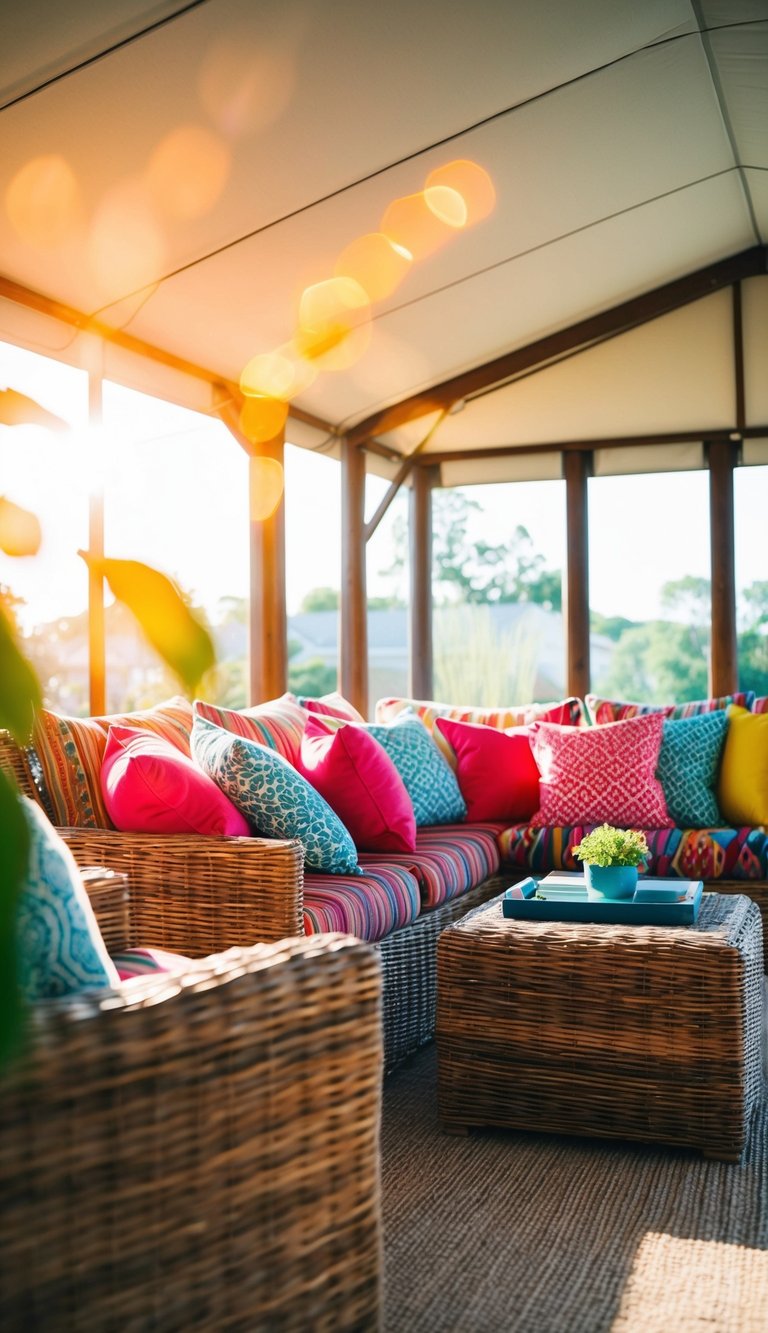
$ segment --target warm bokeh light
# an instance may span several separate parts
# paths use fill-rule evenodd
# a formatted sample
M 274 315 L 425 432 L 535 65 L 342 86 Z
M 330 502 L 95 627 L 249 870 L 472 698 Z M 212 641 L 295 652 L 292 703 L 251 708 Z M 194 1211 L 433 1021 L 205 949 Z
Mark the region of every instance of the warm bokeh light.
M 276 460 L 268 457 L 253 457 L 250 462 L 249 484 L 250 488 L 250 514 L 252 521 L 264 521 L 274 513 L 282 497 L 284 488 L 284 473 L 282 465 Z
M 367 293 L 359 283 L 348 277 L 336 277 L 306 288 L 300 299 L 298 326 L 295 342 L 301 355 L 318 363 L 322 370 L 335 370 L 346 369 L 362 356 L 370 342 L 370 304 Z
M 286 401 L 266 396 L 250 396 L 244 402 L 239 414 L 240 427 L 243 433 L 252 444 L 259 444 L 273 439 L 281 433 L 287 419 L 288 405 Z
M 240 388 L 245 395 L 257 397 L 262 396 L 289 401 L 296 391 L 297 368 L 295 360 L 279 351 L 254 355 L 247 364 L 240 375 Z
M 232 139 L 258 132 L 280 116 L 292 98 L 296 79 L 295 61 L 287 50 L 273 42 L 264 42 L 257 46 L 245 33 L 241 39 L 231 36 L 214 44 L 201 69 L 198 82 L 200 101 L 218 130 Z
M 202 126 L 187 124 L 175 128 L 159 142 L 151 156 L 146 174 L 147 187 L 152 200 L 163 213 L 175 219 L 189 220 L 202 216 L 213 207 L 223 191 L 230 173 L 232 155 L 230 147 L 216 134 Z
M 440 248 L 454 233 L 455 225 L 447 223 L 429 204 L 423 191 L 416 194 L 395 199 L 388 207 L 382 219 L 381 230 L 392 243 L 409 254 L 416 261 L 424 259 Z
M 93 271 L 107 294 L 121 294 L 148 285 L 162 273 L 166 251 L 165 241 L 143 183 L 134 179 L 129 179 L 121 182 L 105 195 L 94 217 L 90 231 L 89 257 Z
M 364 289 L 371 301 L 381 300 L 392 293 L 399 285 L 412 266 L 412 257 L 408 251 L 396 245 L 382 232 L 375 232 L 358 237 L 344 249 L 335 265 L 336 277 L 348 277 L 355 281 Z
M 455 190 L 446 186 L 433 186 L 425 188 L 424 197 L 428 207 L 440 221 L 455 229 L 462 229 L 467 223 L 467 207 L 462 196 Z
M 466 207 L 466 225 L 471 226 L 484 219 L 494 209 L 496 198 L 494 186 L 490 176 L 481 166 L 469 160 L 461 159 L 450 162 L 431 172 L 426 180 L 426 191 L 447 187 L 460 195 Z
M 37 157 L 26 163 L 13 177 L 5 191 L 5 206 L 11 224 L 18 235 L 26 242 L 41 247 L 50 247 L 59 244 L 75 229 L 81 218 L 81 201 L 79 187 L 73 171 L 61 155 L 52 154 Z
M 0 550 L 11 556 L 25 556 L 37 554 L 41 541 L 41 528 L 39 520 L 36 515 L 14 503 L 6 497 L 0 495 Z

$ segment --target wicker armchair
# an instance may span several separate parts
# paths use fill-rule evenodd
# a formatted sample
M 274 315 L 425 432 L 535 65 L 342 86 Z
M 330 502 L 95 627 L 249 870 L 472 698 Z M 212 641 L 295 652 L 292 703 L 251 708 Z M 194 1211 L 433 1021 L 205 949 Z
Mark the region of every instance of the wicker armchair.
M 207 1329 L 329 1330 L 377 1328 L 380 1293 L 380 1225 L 377 1141 L 381 1070 L 379 961 L 369 946 L 337 934 L 237 950 L 193 964 L 183 975 L 157 974 L 132 982 L 124 993 L 37 1005 L 30 1018 L 25 1053 L 0 1079 L 0 1326 L 5 1330 Z M 124 881 L 109 875 L 88 889 L 110 948 L 128 944 Z

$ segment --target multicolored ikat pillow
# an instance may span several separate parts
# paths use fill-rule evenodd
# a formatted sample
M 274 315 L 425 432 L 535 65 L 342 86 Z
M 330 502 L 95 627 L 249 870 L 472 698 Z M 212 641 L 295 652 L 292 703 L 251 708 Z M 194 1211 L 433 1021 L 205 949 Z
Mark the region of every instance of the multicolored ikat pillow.
M 327 803 L 285 758 L 267 746 L 225 730 L 197 715 L 192 731 L 192 751 L 194 759 L 240 811 L 256 832 L 268 837 L 299 839 L 304 847 L 307 867 L 340 874 L 358 874 L 356 848 L 348 831 Z
M 720 827 L 722 819 L 715 792 L 728 725 L 726 711 L 716 711 L 686 718 L 665 720 L 657 772 L 665 797 L 670 818 L 677 827 L 687 829 Z

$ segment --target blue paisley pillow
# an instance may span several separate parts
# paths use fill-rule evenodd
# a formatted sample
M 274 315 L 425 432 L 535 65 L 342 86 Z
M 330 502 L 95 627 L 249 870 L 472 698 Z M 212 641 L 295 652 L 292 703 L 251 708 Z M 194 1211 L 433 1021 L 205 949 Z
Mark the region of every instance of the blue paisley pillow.
M 213 779 L 258 833 L 268 837 L 298 838 L 304 846 L 307 868 L 339 874 L 359 874 L 356 849 L 350 834 L 329 805 L 281 754 L 259 743 L 232 733 L 196 715 L 194 722 L 191 743 L 193 757 L 206 774 Z
M 455 774 L 444 759 L 433 739 L 420 719 L 406 716 L 390 724 L 366 724 L 366 728 L 386 751 L 403 781 L 414 808 L 416 826 L 459 822 L 466 817 L 466 807 Z
M 688 829 L 720 827 L 724 822 L 714 793 L 728 724 L 726 711 L 715 711 L 682 719 L 665 721 L 656 777 L 661 783 L 670 817 L 678 828 Z
M 118 974 L 108 955 L 77 866 L 69 849 L 37 805 L 26 798 L 20 798 L 31 839 L 28 869 L 17 910 L 17 930 L 20 987 L 26 999 L 32 1001 L 55 998 L 89 989 L 119 986 Z

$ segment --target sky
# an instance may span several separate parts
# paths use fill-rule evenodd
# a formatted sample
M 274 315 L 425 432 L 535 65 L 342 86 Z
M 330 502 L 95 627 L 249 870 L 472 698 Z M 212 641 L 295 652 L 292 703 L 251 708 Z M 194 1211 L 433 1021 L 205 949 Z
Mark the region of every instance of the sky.
M 115 385 L 104 385 L 104 429 L 96 439 L 87 430 L 87 383 L 83 371 L 0 342 L 0 389 L 10 384 L 71 421 L 72 430 L 56 434 L 35 426 L 0 427 L 0 493 L 35 511 L 41 518 L 45 541 L 37 557 L 13 560 L 0 553 L 0 579 L 28 602 L 22 617 L 25 626 L 83 610 L 86 597 L 86 569 L 75 553 L 88 544 L 88 494 L 94 479 L 104 483 L 106 554 L 150 562 L 173 576 L 210 611 L 222 596 L 248 595 L 247 463 L 245 455 L 220 422 Z M 590 602 L 601 613 L 642 620 L 663 614 L 659 593 L 664 582 L 687 575 L 709 576 L 708 478 L 704 472 L 596 478 L 589 482 Z M 303 595 L 312 587 L 340 585 L 340 466 L 332 459 L 290 446 L 286 450 L 287 597 L 289 613 L 298 612 Z M 469 535 L 500 544 L 519 523 L 525 526 L 550 567 L 563 567 L 565 556 L 564 483 L 549 481 L 466 488 L 483 509 L 473 520 Z M 768 466 L 738 469 L 735 482 L 737 586 L 768 576 L 764 531 L 768 500 Z M 392 523 L 406 512 L 406 496 L 401 492 L 369 547 L 368 585 L 371 596 L 407 590 L 379 573 L 390 564 Z M 369 516 L 388 487 L 385 480 L 369 476 L 366 508 Z

